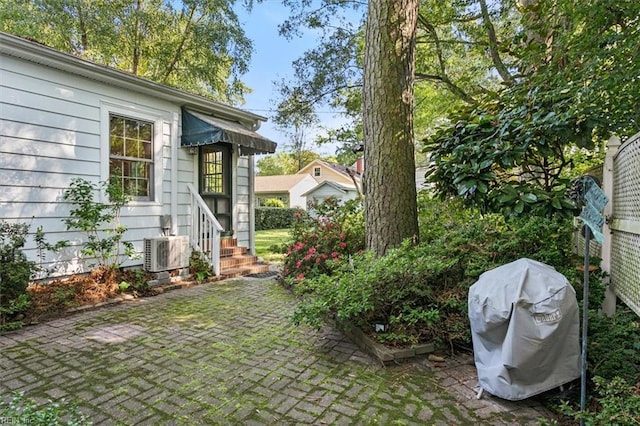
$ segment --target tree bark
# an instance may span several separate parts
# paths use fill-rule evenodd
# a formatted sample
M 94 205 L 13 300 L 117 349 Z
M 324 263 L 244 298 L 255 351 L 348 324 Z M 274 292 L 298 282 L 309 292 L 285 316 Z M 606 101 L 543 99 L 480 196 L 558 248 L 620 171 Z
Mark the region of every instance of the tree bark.
M 364 180 L 366 244 L 368 248 L 378 255 L 383 255 L 391 248 L 397 246 L 405 239 L 410 238 L 417 242 L 418 233 L 413 126 L 413 88 L 415 69 L 415 47 L 419 0 L 370 0 L 366 30 L 364 70 L 363 102 L 364 154 L 365 161 Z

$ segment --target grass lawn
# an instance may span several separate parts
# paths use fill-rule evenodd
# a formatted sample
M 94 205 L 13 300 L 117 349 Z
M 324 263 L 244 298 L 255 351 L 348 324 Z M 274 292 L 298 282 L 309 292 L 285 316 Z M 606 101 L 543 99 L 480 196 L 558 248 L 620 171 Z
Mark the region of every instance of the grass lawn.
M 267 262 L 283 262 L 284 255 L 280 253 L 274 253 L 271 247 L 276 244 L 279 245 L 288 240 L 289 236 L 289 229 L 272 229 L 270 230 L 264 230 L 256 231 L 255 238 L 255 247 L 256 255 L 262 258 Z

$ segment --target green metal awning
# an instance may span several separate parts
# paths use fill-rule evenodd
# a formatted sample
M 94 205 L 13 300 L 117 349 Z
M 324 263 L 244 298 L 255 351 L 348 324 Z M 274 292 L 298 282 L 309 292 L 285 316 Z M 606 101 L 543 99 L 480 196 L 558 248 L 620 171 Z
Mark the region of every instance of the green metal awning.
M 225 120 L 215 117 L 183 109 L 182 112 L 182 131 L 181 146 L 185 147 L 189 147 L 212 144 L 223 142 L 234 144 L 239 146 L 241 155 L 265 154 L 275 152 L 277 144 L 274 142 L 243 126 L 239 123 Z

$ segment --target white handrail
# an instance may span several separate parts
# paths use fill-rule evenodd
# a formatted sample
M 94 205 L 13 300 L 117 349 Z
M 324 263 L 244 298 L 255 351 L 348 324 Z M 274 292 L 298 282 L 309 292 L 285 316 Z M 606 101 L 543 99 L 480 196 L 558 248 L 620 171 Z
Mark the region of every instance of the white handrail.
M 216 276 L 220 276 L 220 251 L 221 233 L 224 229 L 220 224 L 202 198 L 191 184 L 186 184 L 190 194 L 191 215 L 190 240 L 192 247 L 204 254 L 208 259 Z

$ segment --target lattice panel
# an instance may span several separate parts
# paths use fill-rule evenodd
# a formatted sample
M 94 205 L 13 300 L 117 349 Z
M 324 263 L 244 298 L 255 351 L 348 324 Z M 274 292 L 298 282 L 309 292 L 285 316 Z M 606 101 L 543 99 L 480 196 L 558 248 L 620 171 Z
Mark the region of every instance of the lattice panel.
M 640 316 L 640 234 L 636 234 L 620 232 L 615 232 L 612 242 L 611 275 L 611 281 L 617 295 L 632 309 Z
M 613 216 L 617 219 L 627 219 L 640 221 L 640 136 L 624 144 L 620 149 L 614 161 L 614 184 L 613 193 L 614 197 L 613 212 Z
M 614 161 L 613 216 L 616 219 L 640 223 L 640 135 L 639 133 L 621 147 Z M 618 296 L 640 316 L 640 234 L 617 230 L 612 233 L 611 274 L 611 281 Z

